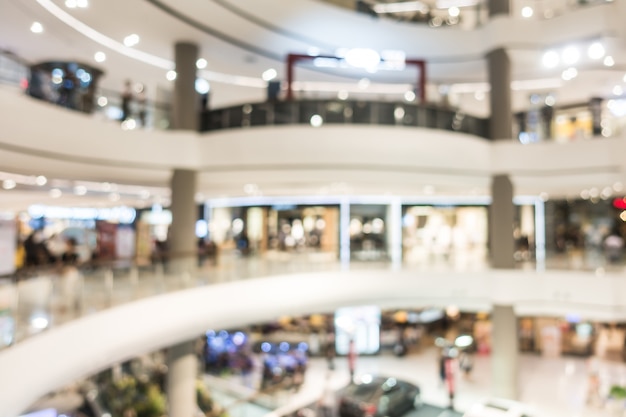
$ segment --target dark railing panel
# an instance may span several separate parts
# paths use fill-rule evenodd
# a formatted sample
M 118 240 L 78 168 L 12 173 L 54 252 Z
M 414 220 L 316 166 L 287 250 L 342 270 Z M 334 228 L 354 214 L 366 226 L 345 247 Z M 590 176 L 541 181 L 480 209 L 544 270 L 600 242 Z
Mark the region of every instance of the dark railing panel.
M 299 101 L 283 101 L 248 104 L 221 109 L 204 111 L 201 115 L 200 132 L 254 126 L 296 124 L 310 124 L 314 115 L 321 116 L 323 124 L 365 124 L 388 125 L 429 128 L 470 134 L 484 138 L 488 138 L 488 120 L 467 115 L 451 109 L 405 103 L 365 101 L 319 100 L 303 100 Z

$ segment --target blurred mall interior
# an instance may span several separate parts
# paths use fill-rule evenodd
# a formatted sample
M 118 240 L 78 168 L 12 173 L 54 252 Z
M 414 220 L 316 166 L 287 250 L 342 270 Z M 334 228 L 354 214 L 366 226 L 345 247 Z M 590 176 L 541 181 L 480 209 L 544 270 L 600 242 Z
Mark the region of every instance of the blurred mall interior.
M 7 0 L 0 2 L 0 410 L 0 417 L 193 417 L 373 417 L 478 416 L 589 417 L 626 415 L 626 25 L 626 0 L 256 0 L 172 1 Z

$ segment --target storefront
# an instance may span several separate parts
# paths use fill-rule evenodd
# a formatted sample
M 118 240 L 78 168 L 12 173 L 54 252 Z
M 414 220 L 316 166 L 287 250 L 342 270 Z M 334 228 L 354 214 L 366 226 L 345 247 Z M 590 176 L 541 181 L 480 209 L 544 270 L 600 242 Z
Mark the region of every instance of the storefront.
M 483 206 L 466 207 L 460 206 L 406 206 L 403 211 L 403 241 L 404 259 L 408 262 L 420 262 L 435 258 L 447 258 L 453 256 L 471 255 L 483 259 L 487 252 L 488 232 L 488 218 L 487 208 Z

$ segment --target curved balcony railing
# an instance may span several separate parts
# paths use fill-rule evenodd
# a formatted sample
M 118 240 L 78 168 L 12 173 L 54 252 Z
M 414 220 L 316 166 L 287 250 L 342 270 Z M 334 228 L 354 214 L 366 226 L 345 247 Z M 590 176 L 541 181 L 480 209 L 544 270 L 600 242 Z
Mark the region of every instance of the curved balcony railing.
M 249 104 L 205 111 L 201 114 L 200 131 L 204 132 L 232 128 L 242 128 L 256 126 L 297 124 L 310 124 L 316 126 L 322 124 L 367 124 L 432 128 L 470 134 L 488 139 L 489 120 L 467 115 L 452 109 L 426 105 L 386 102 L 339 100 L 307 100 L 305 101 L 270 101 L 262 103 Z
M 346 265 L 338 261 L 336 252 L 306 252 L 298 253 L 274 252 L 263 255 L 241 256 L 238 251 L 223 251 L 215 258 L 206 258 L 195 276 L 168 273 L 167 264 L 158 260 L 149 265 L 138 265 L 129 260 L 79 266 L 80 270 L 72 271 L 55 266 L 29 271 L 20 270 L 17 274 L 0 279 L 0 351 L 45 330 L 100 311 L 137 300 L 188 288 L 261 277 L 292 273 L 331 273 L 344 270 Z M 548 258 L 543 266 L 531 261 L 518 263 L 517 270 L 520 278 L 524 278 L 526 273 L 533 274 L 533 269 L 548 270 L 557 274 L 561 271 L 587 271 L 591 283 L 595 277 L 603 275 L 619 277 L 624 267 L 624 262 L 611 263 L 600 256 L 586 259 L 555 255 Z M 401 269 L 421 273 L 430 271 L 437 273 L 448 271 L 452 274 L 490 273 L 488 262 L 484 257 L 459 254 L 450 258 L 434 258 L 424 262 L 413 263 L 403 262 Z M 393 262 L 382 260 L 376 262 L 351 260 L 349 270 L 377 270 L 382 273 L 397 269 Z

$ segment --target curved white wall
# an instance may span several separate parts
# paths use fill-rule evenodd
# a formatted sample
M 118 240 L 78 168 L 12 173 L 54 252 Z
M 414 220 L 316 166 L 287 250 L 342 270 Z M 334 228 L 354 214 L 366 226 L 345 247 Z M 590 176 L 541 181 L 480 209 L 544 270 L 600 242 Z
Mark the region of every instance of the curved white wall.
M 138 355 L 197 337 L 210 328 L 231 328 L 275 319 L 280 316 L 332 311 L 340 306 L 373 304 L 391 308 L 457 305 L 465 311 L 488 311 L 493 304 L 513 305 L 518 314 L 539 315 L 553 315 L 578 314 L 581 318 L 608 321 L 626 319 L 626 281 L 619 275 L 591 276 L 588 272 L 536 273 L 521 271 L 485 271 L 469 273 L 370 270 L 303 274 L 254 279 L 191 289 L 134 302 L 77 320 L 30 338 L 0 353 L 0 417 L 14 417 L 42 395 L 63 385 Z
M 538 194 L 543 191 L 559 194 L 577 194 L 584 188 L 608 186 L 619 180 L 626 184 L 626 162 L 618 156 L 626 153 L 626 140 L 608 139 L 561 144 L 550 142 L 524 146 L 515 142 L 491 142 L 463 134 L 432 129 L 369 125 L 327 125 L 317 128 L 306 125 L 273 126 L 218 131 L 209 133 L 157 131 L 122 131 L 118 125 L 44 103 L 0 87 L 0 111 L 3 116 L 0 144 L 3 154 L 3 170 L 27 174 L 40 174 L 61 178 L 167 186 L 172 168 L 198 169 L 201 173 L 201 190 L 206 196 L 241 195 L 243 185 L 254 179 L 267 195 L 274 195 L 281 190 L 295 194 L 315 194 L 312 187 L 342 180 L 356 186 L 354 193 L 371 194 L 378 190 L 411 195 L 419 191 L 424 184 L 431 184 L 449 194 L 463 194 L 476 187 L 487 193 L 492 173 L 510 173 L 518 194 Z

